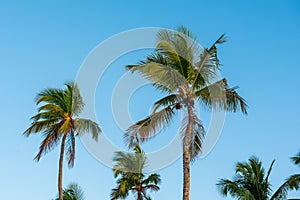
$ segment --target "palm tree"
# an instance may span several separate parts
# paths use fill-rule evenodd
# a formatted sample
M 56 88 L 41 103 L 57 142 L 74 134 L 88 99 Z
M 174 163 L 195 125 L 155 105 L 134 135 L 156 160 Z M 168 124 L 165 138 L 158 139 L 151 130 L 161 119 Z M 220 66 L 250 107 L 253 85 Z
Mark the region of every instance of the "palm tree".
M 269 181 L 269 177 L 275 160 L 273 160 L 266 174 L 265 170 L 262 165 L 262 162 L 256 157 L 251 157 L 247 163 L 237 163 L 235 170 L 236 173 L 233 180 L 223 179 L 219 180 L 217 184 L 219 190 L 221 194 L 225 196 L 230 195 L 235 199 L 246 200 L 282 200 L 286 199 L 288 190 L 295 189 L 299 189 L 300 179 L 300 175 L 294 175 L 289 178 L 272 194 L 271 185 Z
M 76 183 L 72 183 L 68 185 L 63 191 L 63 200 L 85 200 L 84 193 L 81 187 Z M 54 199 L 57 200 L 59 200 L 59 198 Z
M 42 132 L 44 138 L 40 146 L 38 153 L 34 159 L 39 162 L 41 156 L 49 152 L 61 142 L 59 162 L 58 183 L 59 199 L 63 200 L 62 175 L 63 162 L 66 146 L 66 156 L 68 161 L 68 165 L 70 168 L 74 166 L 75 154 L 75 136 L 79 136 L 86 132 L 91 132 L 94 139 L 97 140 L 98 134 L 102 131 L 96 123 L 87 119 L 77 117 L 81 112 L 84 106 L 84 103 L 77 85 L 73 83 L 67 83 L 65 90 L 51 88 L 45 89 L 39 93 L 36 98 L 36 104 L 41 105 L 38 109 L 38 113 L 31 118 L 32 122 L 31 125 L 23 134 L 28 137 L 30 134 Z
M 151 200 L 150 196 L 146 194 L 147 190 L 154 191 L 160 190 L 158 184 L 161 182 L 160 175 L 156 174 L 151 174 L 147 178 L 143 172 L 145 168 L 147 163 L 147 158 L 145 154 L 138 145 L 134 149 L 134 154 L 130 153 L 120 152 L 116 152 L 114 159 L 115 164 L 113 169 L 115 178 L 120 177 L 117 181 L 117 187 L 112 190 L 111 196 L 111 200 L 121 199 L 125 199 L 129 195 L 129 191 L 136 195 L 137 200 Z
M 180 131 L 182 136 L 184 183 L 183 190 L 183 199 L 188 200 L 190 191 L 190 163 L 200 154 L 205 133 L 204 128 L 195 111 L 194 103 L 198 101 L 208 108 L 214 108 L 236 112 L 240 109 L 245 115 L 247 106 L 245 100 L 234 90 L 238 87 L 229 88 L 226 79 L 216 81 L 219 68 L 219 60 L 217 56 L 217 45 L 226 42 L 224 34 L 209 48 L 201 49 L 195 38 L 190 31 L 183 27 L 179 27 L 176 33 L 164 30 L 160 31 L 157 36 L 159 41 L 154 53 L 136 65 L 128 65 L 126 68 L 132 72 L 138 72 L 151 81 L 155 87 L 162 91 L 167 93 L 168 95 L 154 103 L 152 114 L 146 118 L 129 127 L 125 135 L 125 138 L 130 147 L 140 143 L 146 141 L 151 137 L 161 128 L 165 126 L 170 122 L 176 111 L 184 110 L 186 115 L 183 119 Z
M 300 165 L 300 151 L 299 151 L 296 156 L 292 157 L 291 158 L 291 159 L 294 163 L 296 165 Z

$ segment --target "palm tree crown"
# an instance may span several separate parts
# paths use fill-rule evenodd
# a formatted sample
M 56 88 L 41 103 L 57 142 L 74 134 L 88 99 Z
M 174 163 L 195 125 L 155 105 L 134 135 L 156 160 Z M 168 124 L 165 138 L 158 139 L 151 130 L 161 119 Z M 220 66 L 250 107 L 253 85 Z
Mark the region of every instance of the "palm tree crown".
M 221 194 L 225 196 L 230 195 L 234 198 L 242 200 L 244 199 L 247 200 L 282 200 L 286 199 L 288 190 L 293 189 L 297 189 L 299 185 L 300 181 L 300 176 L 292 176 L 287 179 L 272 195 L 271 185 L 269 181 L 269 177 L 275 160 L 273 160 L 267 172 L 265 170 L 262 165 L 262 161 L 259 161 L 257 157 L 251 157 L 247 163 L 237 163 L 235 170 L 236 173 L 232 180 L 226 179 L 221 179 L 217 184 L 219 190 Z
M 141 199 L 150 200 L 152 199 L 146 194 L 147 190 L 154 191 L 158 191 L 159 187 L 158 185 L 161 181 L 159 174 L 152 174 L 146 177 L 143 171 L 146 168 L 147 158 L 145 154 L 138 145 L 134 149 L 134 153 L 116 152 L 116 156 L 114 158 L 115 164 L 113 169 L 115 178 L 120 177 L 117 181 L 118 186 L 112 190 L 111 196 L 111 200 L 120 199 L 125 199 L 129 195 L 129 191 L 136 195 L 137 200 L 143 200 Z
M 72 183 L 68 185 L 63 191 L 63 200 L 85 200 L 84 192 L 83 191 L 81 187 L 76 183 Z M 59 198 L 54 199 L 57 200 L 59 200 Z
M 158 43 L 154 53 L 136 65 L 130 65 L 126 68 L 132 72 L 138 72 L 151 81 L 155 87 L 167 93 L 168 95 L 154 103 L 152 114 L 146 118 L 129 127 L 126 133 L 125 138 L 130 147 L 145 141 L 154 136 L 156 132 L 170 122 L 176 111 L 184 109 L 186 114 L 182 121 L 181 134 L 182 134 L 184 175 L 184 199 L 189 200 L 189 165 L 199 154 L 201 150 L 205 132 L 204 128 L 194 109 L 194 104 L 197 100 L 209 108 L 216 108 L 235 112 L 239 110 L 246 114 L 247 105 L 245 101 L 235 90 L 238 87 L 229 88 L 226 79 L 216 80 L 220 65 L 217 53 L 217 45 L 226 42 L 226 38 L 223 34 L 210 48 L 204 48 L 200 47 L 192 33 L 184 27 L 179 27 L 177 32 L 163 30 L 158 33 Z
M 42 155 L 50 151 L 61 142 L 61 146 L 59 166 L 58 184 L 60 200 L 62 200 L 62 175 L 63 159 L 66 146 L 66 155 L 69 167 L 73 167 L 75 158 L 75 136 L 79 136 L 86 132 L 90 132 L 96 141 L 101 130 L 97 124 L 89 119 L 79 118 L 78 117 L 84 107 L 84 103 L 77 85 L 73 83 L 66 83 L 66 89 L 57 89 L 53 88 L 45 89 L 39 93 L 36 98 L 36 104 L 41 106 L 38 109 L 38 114 L 33 116 L 31 125 L 24 133 L 25 137 L 35 133 L 42 132 L 44 138 L 40 146 L 39 151 L 35 158 L 35 160 L 39 161 Z

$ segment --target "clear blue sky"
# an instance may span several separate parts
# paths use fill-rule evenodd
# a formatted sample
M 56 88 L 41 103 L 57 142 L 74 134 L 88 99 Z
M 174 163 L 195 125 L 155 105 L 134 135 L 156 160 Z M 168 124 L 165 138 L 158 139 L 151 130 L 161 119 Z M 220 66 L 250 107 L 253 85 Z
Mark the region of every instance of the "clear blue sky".
M 1 74 L 0 78 L 1 92 L 1 138 L 0 191 L 2 199 L 48 200 L 56 196 L 57 188 L 58 148 L 43 157 L 39 163 L 33 161 L 41 140 L 39 135 L 24 138 L 22 134 L 30 123 L 29 119 L 36 111 L 34 100 L 36 93 L 45 87 L 61 87 L 65 81 L 74 80 L 82 61 L 96 45 L 113 35 L 129 29 L 152 26 L 170 28 L 175 28 L 179 25 L 186 25 L 196 34 L 201 45 L 208 46 L 223 33 L 228 34 L 229 42 L 219 48 L 220 58 L 223 65 L 221 74 L 228 78 L 230 85 L 240 85 L 239 93 L 249 102 L 249 115 L 245 117 L 240 114 L 228 114 L 222 134 L 215 148 L 205 159 L 199 160 L 192 165 L 191 192 L 191 199 L 222 199 L 216 189 L 215 184 L 219 178 L 232 178 L 234 164 L 238 161 L 245 161 L 252 155 L 259 156 L 267 168 L 273 159 L 277 159 L 270 179 L 275 189 L 290 175 L 300 170 L 290 162 L 289 158 L 297 153 L 300 148 L 299 107 L 300 98 L 299 81 L 300 68 L 299 64 L 300 28 L 300 1 L 287 1 L 156 1 L 114 1 L 103 3 L 92 1 L 85 3 L 66 1 L 32 2 L 0 1 L 0 58 Z M 74 181 L 82 185 L 88 200 L 107 199 L 115 183 L 112 171 L 93 158 L 77 139 L 77 156 L 74 169 L 64 168 L 64 185 Z M 159 171 L 163 181 L 159 192 L 152 194 L 153 199 L 181 199 L 182 189 L 182 170 L 181 161 L 180 160 Z M 121 143 L 121 134 L 111 121 L 111 117 L 107 115 L 109 107 L 96 103 L 98 116 L 101 126 L 107 130 L 111 129 L 116 143 Z M 150 105 L 159 96 L 155 94 L 146 101 L 131 107 L 134 116 L 146 115 Z M 115 62 L 116 70 L 115 77 L 121 76 L 124 71 L 123 65 L 135 63 L 143 57 L 133 55 Z M 138 90 L 135 99 L 143 99 L 143 90 Z M 105 84 L 112 88 L 114 83 L 108 80 Z M 290 197 L 300 197 L 300 193 L 291 193 Z M 100 101 L 101 95 L 99 91 L 95 98 Z M 146 151 L 151 144 L 145 144 Z

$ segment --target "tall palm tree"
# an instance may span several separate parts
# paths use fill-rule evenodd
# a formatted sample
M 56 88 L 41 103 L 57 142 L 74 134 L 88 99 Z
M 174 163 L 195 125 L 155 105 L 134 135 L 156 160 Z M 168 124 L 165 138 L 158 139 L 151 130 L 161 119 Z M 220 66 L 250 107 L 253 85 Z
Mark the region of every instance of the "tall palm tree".
M 72 183 L 68 185 L 63 191 L 63 200 L 85 200 L 84 192 L 83 191 L 81 187 L 76 183 Z M 59 200 L 59 198 L 54 199 L 57 200 Z
M 129 195 L 129 191 L 136 195 L 137 200 L 151 200 L 150 196 L 146 194 L 147 190 L 154 191 L 160 190 L 158 184 L 161 182 L 160 175 L 156 174 L 152 174 L 146 177 L 143 171 L 145 169 L 147 162 L 147 158 L 145 154 L 138 145 L 134 149 L 134 154 L 130 153 L 120 152 L 116 152 L 114 159 L 115 164 L 113 169 L 115 178 L 120 177 L 117 181 L 117 187 L 112 190 L 111 196 L 111 200 L 121 199 L 125 199 Z
M 59 199 L 63 200 L 62 175 L 63 162 L 66 146 L 66 156 L 68 161 L 68 165 L 70 168 L 74 166 L 75 154 L 75 136 L 79 136 L 86 132 L 90 132 L 96 141 L 101 130 L 97 124 L 89 119 L 79 118 L 78 117 L 84 107 L 84 103 L 77 85 L 73 83 L 65 83 L 66 89 L 57 89 L 51 88 L 45 89 L 39 93 L 36 98 L 36 104 L 41 106 L 38 109 L 38 113 L 31 118 L 32 122 L 30 127 L 23 134 L 28 137 L 30 134 L 42 132 L 44 138 L 40 146 L 39 151 L 35 158 L 36 162 L 40 160 L 41 156 L 49 152 L 61 142 L 59 162 L 58 185 Z
M 130 147 L 145 141 L 154 136 L 157 131 L 168 124 L 176 112 L 182 110 L 186 115 L 181 122 L 182 126 L 180 130 L 182 135 L 183 161 L 184 182 L 183 191 L 183 199 L 188 200 L 190 191 L 190 163 L 200 154 L 205 133 L 204 128 L 195 111 L 194 103 L 198 101 L 208 108 L 214 108 L 236 112 L 240 109 L 245 115 L 247 106 L 245 100 L 234 90 L 238 87 L 228 88 L 227 79 L 217 80 L 217 76 L 219 69 L 219 60 L 217 54 L 217 45 L 226 42 L 224 34 L 209 48 L 201 49 L 191 32 L 184 27 L 179 27 L 177 32 L 163 30 L 158 33 L 158 43 L 154 53 L 136 65 L 128 65 L 126 68 L 132 72 L 138 72 L 151 81 L 155 87 L 167 93 L 168 95 L 154 103 L 153 111 L 151 115 L 128 128 L 125 137 Z
M 300 180 L 300 176 L 298 175 L 296 176 L 294 175 L 287 179 L 276 191 L 272 193 L 271 185 L 269 181 L 269 177 L 275 160 L 273 160 L 266 174 L 265 170 L 262 165 L 262 162 L 256 157 L 251 157 L 247 163 L 237 163 L 235 172 L 236 173 L 232 180 L 226 179 L 221 179 L 217 184 L 219 190 L 221 194 L 225 196 L 230 195 L 235 199 L 246 200 L 283 200 L 287 198 L 288 190 L 297 189 L 299 188 Z

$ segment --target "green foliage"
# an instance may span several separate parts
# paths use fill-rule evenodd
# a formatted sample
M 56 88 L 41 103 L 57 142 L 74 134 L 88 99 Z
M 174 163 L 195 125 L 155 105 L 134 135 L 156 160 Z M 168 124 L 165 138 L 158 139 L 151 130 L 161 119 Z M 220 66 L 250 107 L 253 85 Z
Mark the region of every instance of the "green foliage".
M 36 99 L 36 104 L 39 105 L 37 114 L 31 117 L 32 122 L 30 127 L 24 132 L 25 137 L 35 133 L 42 132 L 44 138 L 42 142 L 38 153 L 35 158 L 35 160 L 40 161 L 41 156 L 52 150 L 53 148 L 57 146 L 62 136 L 67 135 L 66 153 L 69 167 L 73 167 L 75 156 L 75 136 L 78 136 L 86 132 L 90 132 L 95 140 L 97 140 L 98 135 L 101 131 L 98 125 L 94 122 L 90 120 L 81 118 L 76 118 L 82 111 L 84 107 L 84 103 L 77 85 L 73 83 L 65 83 L 66 89 L 61 89 L 49 88 L 44 90 L 37 94 Z
M 116 152 L 114 159 L 115 164 L 113 169 L 114 173 L 114 177 L 117 178 L 117 187 L 112 190 L 111 196 L 111 200 L 120 199 L 125 199 L 129 194 L 130 191 L 136 196 L 138 200 L 142 200 L 143 199 L 148 200 L 152 199 L 145 193 L 149 190 L 152 191 L 158 191 L 159 187 L 158 185 L 161 181 L 159 174 L 151 174 L 147 176 L 143 173 L 147 163 L 147 158 L 145 154 L 138 145 L 134 149 L 134 153 Z
M 153 112 L 151 115 L 129 127 L 124 137 L 130 147 L 148 140 L 169 123 L 176 112 L 185 109 L 191 108 L 189 118 L 185 118 L 186 122 L 182 122 L 181 134 L 189 140 L 189 148 L 191 160 L 194 160 L 201 151 L 202 142 L 205 134 L 204 126 L 196 116 L 194 109 L 195 100 L 201 103 L 206 107 L 210 108 L 214 107 L 222 110 L 226 110 L 236 112 L 240 110 L 245 114 L 247 114 L 246 110 L 247 106 L 246 101 L 234 90 L 238 87 L 229 88 L 226 79 L 215 81 L 216 80 L 220 65 L 217 53 L 217 46 L 226 42 L 226 36 L 222 34 L 210 48 L 203 48 L 198 44 L 196 39 L 191 32 L 186 27 L 180 26 L 176 32 L 165 30 L 160 31 L 157 36 L 158 40 L 157 46 L 153 54 L 149 55 L 145 60 L 141 61 L 136 65 L 129 65 L 125 68 L 133 73 L 138 72 L 151 81 L 156 88 L 169 94 L 158 101 L 153 105 Z M 188 122 L 194 124 L 192 130 L 187 133 Z
M 300 166 L 300 151 L 299 151 L 296 156 L 292 157 L 291 156 L 291 160 L 295 163 L 293 164 L 298 165 Z
M 245 163 L 237 163 L 235 173 L 236 173 L 232 180 L 226 179 L 220 179 L 217 185 L 218 189 L 223 196 L 231 195 L 233 198 L 243 200 L 269 200 L 283 200 L 287 198 L 288 190 L 297 189 L 299 188 L 300 180 L 300 175 L 294 175 L 285 180 L 285 182 L 272 194 L 271 185 L 269 181 L 269 177 L 273 167 L 275 160 L 273 160 L 266 174 L 261 161 L 259 161 L 257 157 L 252 157 Z
M 63 200 L 85 200 L 85 196 L 83 191 L 81 187 L 76 183 L 72 183 L 68 185 L 63 191 Z M 59 198 L 54 199 L 57 200 L 59 200 Z

